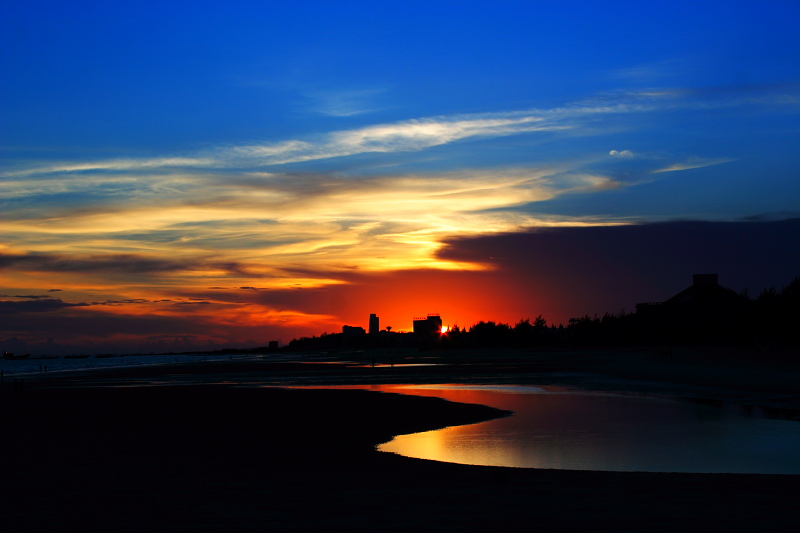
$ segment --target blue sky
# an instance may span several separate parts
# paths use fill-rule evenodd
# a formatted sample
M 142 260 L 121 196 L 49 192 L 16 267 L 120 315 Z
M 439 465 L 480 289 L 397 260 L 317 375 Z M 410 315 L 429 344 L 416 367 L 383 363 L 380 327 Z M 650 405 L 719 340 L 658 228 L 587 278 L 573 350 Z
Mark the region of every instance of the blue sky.
M 686 220 L 725 222 L 795 218 L 800 210 L 800 6 L 795 2 L 619 2 L 611 5 L 592 2 L 175 2 L 151 3 L 7 1 L 0 8 L 0 192 L 4 281 L 0 285 L 8 308 L 29 309 L 30 295 L 63 303 L 46 309 L 90 322 L 102 311 L 130 324 L 146 316 L 176 317 L 172 305 L 197 303 L 194 324 L 206 324 L 182 335 L 196 343 L 222 344 L 330 330 L 371 312 L 367 302 L 341 313 L 306 296 L 344 285 L 356 289 L 353 270 L 365 275 L 417 272 L 421 279 L 432 272 L 502 274 L 504 267 L 451 259 L 442 250 L 455 240 L 534 232 L 546 227 L 572 228 L 672 222 Z M 297 290 L 297 298 L 247 300 L 233 289 L 246 286 L 268 291 Z M 130 343 L 164 334 L 120 325 L 119 337 Z M 21 323 L 0 337 L 34 339 L 48 334 Z M 584 312 L 578 301 L 558 308 L 556 319 Z M 531 303 L 531 315 L 557 308 L 549 301 Z M 250 323 L 247 333 L 231 326 Z

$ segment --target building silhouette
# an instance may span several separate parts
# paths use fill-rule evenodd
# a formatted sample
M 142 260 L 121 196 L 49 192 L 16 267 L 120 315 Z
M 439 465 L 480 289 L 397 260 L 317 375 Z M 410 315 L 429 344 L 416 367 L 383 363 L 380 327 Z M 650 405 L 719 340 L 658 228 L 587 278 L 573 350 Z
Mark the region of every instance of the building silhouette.
M 359 336 L 366 335 L 366 331 L 363 327 L 344 325 L 342 332 L 342 336 L 344 339 L 348 339 Z
M 636 313 L 640 320 L 640 326 L 648 336 L 679 342 L 689 342 L 705 340 L 734 340 L 740 335 L 746 319 L 748 301 L 734 291 L 719 284 L 717 274 L 694 274 L 692 285 L 663 302 L 649 302 L 636 304 Z
M 439 314 L 429 314 L 425 317 L 414 318 L 413 323 L 413 331 L 415 335 L 422 336 L 433 336 L 441 333 L 442 325 L 442 320 Z
M 684 312 L 696 312 L 701 311 L 707 314 L 725 314 L 731 307 L 735 308 L 740 306 L 743 302 L 744 298 L 732 290 L 719 285 L 718 274 L 694 274 L 692 285 L 665 301 L 661 302 L 654 302 L 636 303 L 636 313 L 650 313 L 663 311 L 667 309 L 671 311 L 680 310 Z
M 371 313 L 369 319 L 369 334 L 374 335 L 378 334 L 380 331 L 380 319 L 375 313 Z

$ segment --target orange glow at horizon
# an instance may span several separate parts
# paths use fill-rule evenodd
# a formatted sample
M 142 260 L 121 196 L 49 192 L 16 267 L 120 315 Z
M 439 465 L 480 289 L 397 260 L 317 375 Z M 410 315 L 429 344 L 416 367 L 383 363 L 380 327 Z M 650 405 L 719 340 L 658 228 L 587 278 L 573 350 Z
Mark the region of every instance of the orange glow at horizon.
M 447 326 L 440 330 L 443 335 L 454 327 L 467 328 L 481 321 L 490 321 L 514 324 L 525 319 L 533 319 L 541 313 L 550 324 L 568 323 L 569 313 L 560 309 L 559 288 L 549 285 L 539 286 L 533 283 L 523 286 L 513 278 L 513 272 L 503 277 L 483 272 L 467 271 L 445 272 L 433 270 L 397 272 L 391 275 L 361 277 L 350 284 L 325 288 L 324 297 L 314 299 L 315 313 L 335 316 L 347 325 L 367 327 L 369 313 L 376 313 L 380 318 L 382 330 L 391 325 L 393 332 L 413 331 L 413 318 L 437 312 Z M 315 336 L 321 332 L 310 332 Z M 322 302 L 322 307 L 316 308 Z

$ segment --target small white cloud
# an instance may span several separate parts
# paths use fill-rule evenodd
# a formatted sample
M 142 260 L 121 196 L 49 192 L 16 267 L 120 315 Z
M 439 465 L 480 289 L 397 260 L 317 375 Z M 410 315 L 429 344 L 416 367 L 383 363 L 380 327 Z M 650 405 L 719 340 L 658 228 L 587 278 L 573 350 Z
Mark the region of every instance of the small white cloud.
M 627 158 L 634 157 L 634 153 L 630 150 L 624 150 L 620 151 L 616 150 L 611 150 L 609 153 L 610 156 L 615 157 L 623 157 Z

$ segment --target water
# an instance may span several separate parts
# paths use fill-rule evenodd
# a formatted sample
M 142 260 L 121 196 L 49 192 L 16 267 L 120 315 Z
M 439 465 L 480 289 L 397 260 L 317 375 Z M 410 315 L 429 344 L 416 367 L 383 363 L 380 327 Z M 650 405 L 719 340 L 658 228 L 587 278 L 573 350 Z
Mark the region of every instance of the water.
M 47 373 L 60 373 L 77 370 L 96 369 L 115 367 L 130 367 L 224 360 L 228 360 L 232 357 L 237 360 L 265 357 L 267 355 L 255 354 L 242 355 L 204 354 L 175 354 L 171 355 L 132 355 L 72 357 L 46 357 L 12 360 L 0 359 L 0 368 L 6 376 L 22 377 Z
M 516 412 L 513 416 L 483 423 L 397 437 L 378 449 L 411 457 L 466 464 L 536 468 L 630 471 L 800 474 L 800 422 L 754 418 L 735 408 L 724 409 L 682 401 L 587 392 L 547 386 L 371 385 L 353 388 L 443 397 L 452 401 L 488 405 Z M 94 368 L 150 365 L 232 359 L 229 355 L 181 354 L 175 355 L 120 356 L 106 358 L 0 360 L 0 368 L 7 378 L 37 374 L 44 371 L 57 373 Z M 236 360 L 266 358 L 272 360 L 296 359 L 298 355 L 268 354 L 232 356 Z M 262 376 L 253 376 L 262 385 L 267 384 Z
M 682 401 L 575 391 L 548 387 L 436 386 L 371 387 L 379 390 L 444 397 L 454 401 L 483 404 L 515 411 L 512 416 L 483 423 L 409 435 L 402 435 L 379 447 L 381 451 L 397 453 L 405 456 L 463 464 L 579 470 L 734 473 L 800 474 L 800 423 L 794 421 L 753 418 L 736 409 L 725 409 Z

